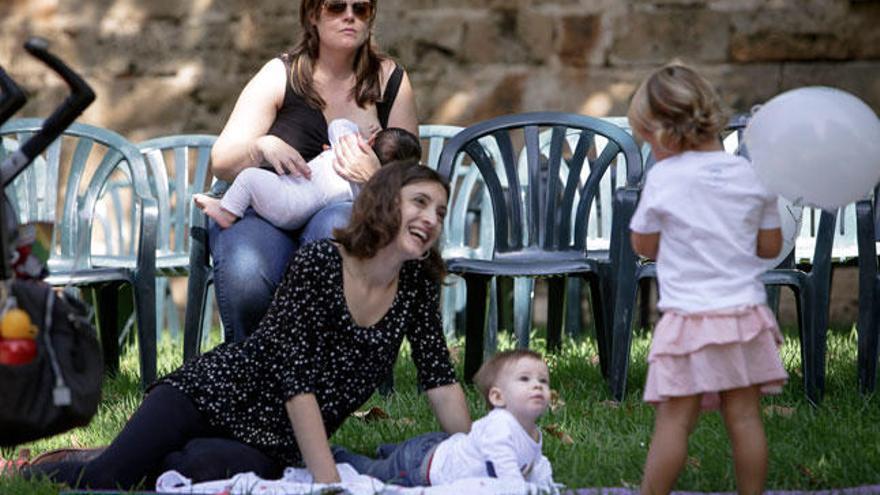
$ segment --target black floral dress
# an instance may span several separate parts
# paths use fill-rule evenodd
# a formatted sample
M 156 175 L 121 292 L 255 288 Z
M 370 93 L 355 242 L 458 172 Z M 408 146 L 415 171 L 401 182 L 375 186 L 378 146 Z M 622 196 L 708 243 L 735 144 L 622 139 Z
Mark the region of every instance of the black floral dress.
M 316 396 L 327 434 L 331 435 L 353 411 L 365 403 L 392 369 L 404 335 L 410 343 L 420 383 L 425 390 L 455 382 L 439 314 L 439 285 L 429 277 L 421 261 L 404 262 L 399 278 L 397 294 L 389 310 L 379 322 L 369 327 L 360 327 L 354 322 L 344 298 L 342 278 L 342 259 L 335 243 L 325 240 L 305 246 L 296 253 L 266 315 L 255 332 L 247 340 L 232 344 L 222 344 L 211 351 L 186 363 L 179 369 L 158 382 L 172 385 L 188 395 L 210 423 L 233 438 L 256 448 L 285 465 L 296 465 L 301 459 L 284 403 L 297 394 L 311 393 Z

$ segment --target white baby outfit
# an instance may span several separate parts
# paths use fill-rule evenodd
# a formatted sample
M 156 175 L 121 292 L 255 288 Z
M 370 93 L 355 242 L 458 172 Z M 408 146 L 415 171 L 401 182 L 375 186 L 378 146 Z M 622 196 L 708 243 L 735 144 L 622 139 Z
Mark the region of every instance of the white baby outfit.
M 438 445 L 430 461 L 429 478 L 431 485 L 439 485 L 448 484 L 462 478 L 496 476 L 501 479 L 520 479 L 541 485 L 552 485 L 552 468 L 548 459 L 542 455 L 542 436 L 535 442 L 511 413 L 501 408 L 496 408 L 482 418 L 474 422 L 469 433 L 456 433 Z
M 337 119 L 332 121 L 328 127 L 328 134 L 332 149 L 326 150 L 310 161 L 308 165 L 312 173 L 310 179 L 288 175 L 279 175 L 272 171 L 256 167 L 250 167 L 240 172 L 221 200 L 221 208 L 241 218 L 248 206 L 252 206 L 256 213 L 277 227 L 286 230 L 293 230 L 301 227 L 318 211 L 329 204 L 353 200 L 357 192 L 356 186 L 338 175 L 333 168 L 334 153 L 333 149 L 338 145 L 339 139 L 346 135 L 359 133 L 357 125 L 347 119 Z

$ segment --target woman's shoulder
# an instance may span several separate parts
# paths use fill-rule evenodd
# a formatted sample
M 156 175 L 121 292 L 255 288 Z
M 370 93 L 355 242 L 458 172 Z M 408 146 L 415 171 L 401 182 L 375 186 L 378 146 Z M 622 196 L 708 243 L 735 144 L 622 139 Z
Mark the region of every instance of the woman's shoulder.
M 294 263 L 292 263 L 302 269 L 305 265 L 310 265 L 320 270 L 326 268 L 330 262 L 339 260 L 339 253 L 338 248 L 334 242 L 329 239 L 323 239 L 305 245 L 298 249 L 294 255 Z
M 386 88 L 389 81 L 398 69 L 403 73 L 405 73 L 404 68 L 397 63 L 394 59 L 389 57 L 382 59 L 380 65 L 380 81 L 382 89 Z

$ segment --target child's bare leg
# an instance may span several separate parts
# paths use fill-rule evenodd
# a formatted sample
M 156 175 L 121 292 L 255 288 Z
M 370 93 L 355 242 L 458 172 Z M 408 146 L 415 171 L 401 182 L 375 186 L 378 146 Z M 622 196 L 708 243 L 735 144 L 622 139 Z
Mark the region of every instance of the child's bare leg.
M 767 444 L 761 416 L 760 403 L 760 390 L 758 386 L 753 386 L 721 392 L 721 410 L 732 448 L 737 482 L 737 489 L 739 494 L 762 494 L 767 472 L 768 454 Z
M 238 217 L 232 213 L 222 208 L 219 199 L 203 194 L 193 194 L 193 200 L 196 205 L 218 224 L 222 228 L 227 228 L 237 221 Z
M 641 494 L 666 494 L 671 491 L 686 460 L 689 435 L 693 429 L 699 416 L 701 395 L 677 397 L 658 404 L 656 411 L 655 427 L 646 463 L 641 489 Z

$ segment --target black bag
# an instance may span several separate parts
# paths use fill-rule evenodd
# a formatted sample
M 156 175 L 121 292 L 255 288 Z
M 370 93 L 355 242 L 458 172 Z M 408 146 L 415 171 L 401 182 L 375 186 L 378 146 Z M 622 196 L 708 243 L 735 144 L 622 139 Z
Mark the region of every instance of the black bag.
M 39 327 L 37 357 L 30 363 L 13 366 L 0 365 L 0 446 L 8 447 L 57 434 L 76 427 L 87 425 L 96 412 L 101 395 L 101 384 L 103 376 L 103 360 L 95 329 L 87 318 L 87 313 L 82 302 L 41 282 L 16 280 L 11 287 L 19 307 L 27 312 Z

